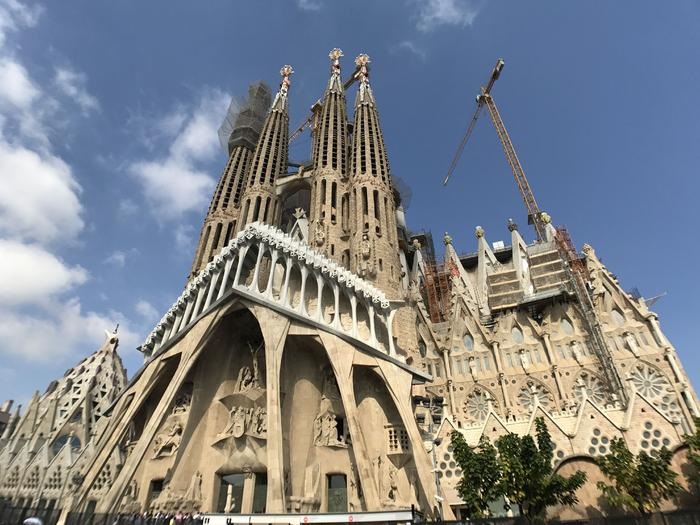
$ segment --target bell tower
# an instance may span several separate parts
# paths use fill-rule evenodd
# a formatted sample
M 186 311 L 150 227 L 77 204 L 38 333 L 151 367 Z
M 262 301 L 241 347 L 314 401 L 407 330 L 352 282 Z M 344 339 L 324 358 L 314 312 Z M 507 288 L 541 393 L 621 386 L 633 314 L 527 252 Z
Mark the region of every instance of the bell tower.
M 227 244 L 234 234 L 241 209 L 241 197 L 247 182 L 247 178 L 254 152 L 271 98 L 270 88 L 265 84 L 261 82 L 250 85 L 247 100 L 237 117 L 228 141 L 229 158 L 221 176 L 207 213 L 193 261 L 190 278 L 197 274 Z
M 241 214 L 236 228 L 236 232 L 243 230 L 247 224 L 258 221 L 270 224 L 277 224 L 280 213 L 280 202 L 275 190 L 275 179 L 286 174 L 288 163 L 288 147 L 289 127 L 288 104 L 287 97 L 290 84 L 289 78 L 293 72 L 292 66 L 286 65 L 281 68 L 280 72 L 282 79 L 279 90 L 266 117 L 260 137 L 251 162 L 251 166 L 245 191 L 242 197 Z
M 395 200 L 390 171 L 375 99 L 369 81 L 369 56 L 361 53 L 355 60 L 358 70 L 359 89 L 355 98 L 353 143 L 350 153 L 351 221 L 351 270 L 358 275 L 373 282 L 392 299 L 398 299 L 403 293 L 400 289 L 401 266 L 400 262 L 395 209 Z
M 350 232 L 349 200 L 347 170 L 347 127 L 346 102 L 341 73 L 340 58 L 344 55 L 340 49 L 335 48 L 328 54 L 331 61 L 331 75 L 324 94 L 320 115 L 314 134 L 313 165 L 314 169 L 311 193 L 310 220 L 310 244 L 329 258 L 349 268 L 350 264 L 350 250 L 349 246 Z

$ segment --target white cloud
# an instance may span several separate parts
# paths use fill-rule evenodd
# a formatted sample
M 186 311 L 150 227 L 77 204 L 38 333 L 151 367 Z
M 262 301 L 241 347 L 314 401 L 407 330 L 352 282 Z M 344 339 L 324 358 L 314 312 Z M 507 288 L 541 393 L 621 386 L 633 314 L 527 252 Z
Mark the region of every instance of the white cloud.
M 476 4 L 473 0 L 414 0 L 412 3 L 418 7 L 416 27 L 423 32 L 429 32 L 443 25 L 462 26 L 471 25 L 478 14 L 478 8 Z
M 0 308 L 0 354 L 19 356 L 30 362 L 48 362 L 57 361 L 70 356 L 82 356 L 97 349 L 104 341 L 104 330 L 113 330 L 119 322 L 119 336 L 121 347 L 134 348 L 139 342 L 139 336 L 131 330 L 128 320 L 120 312 L 110 312 L 103 314 L 92 312 L 84 312 L 78 299 L 74 298 L 64 302 L 50 302 L 41 311 L 31 312 L 19 312 Z
M 102 263 L 112 266 L 116 268 L 124 268 L 126 261 L 126 253 L 122 251 L 118 250 L 115 251 L 102 261 L 104 262 Z
M 36 24 L 38 18 L 42 12 L 41 6 L 32 6 L 22 3 L 17 0 L 0 0 L 0 47 L 4 44 L 7 33 L 18 30 L 21 27 L 30 27 Z
M 61 243 L 73 243 L 84 228 L 83 209 L 80 199 L 81 189 L 69 165 L 52 151 L 51 137 L 67 122 L 66 113 L 53 95 L 58 91 L 69 96 L 86 112 L 97 108 L 96 100 L 84 90 L 85 76 L 70 69 L 58 70 L 53 84 L 44 87 L 34 80 L 20 57 L 21 48 L 8 44 L 8 36 L 21 28 L 35 25 L 42 10 L 13 0 L 0 0 L 0 152 L 0 274 L 5 278 L 0 278 L 0 355 L 13 355 L 27 361 L 57 363 L 65 356 L 78 357 L 95 350 L 104 340 L 104 330 L 121 323 L 120 338 L 123 345 L 135 347 L 137 339 L 126 318 L 119 312 L 84 312 L 78 298 L 64 298 L 88 280 L 88 271 L 77 265 L 71 265 L 57 256 L 53 248 Z
M 408 52 L 414 55 L 420 59 L 425 60 L 427 56 L 426 52 L 412 41 L 405 40 L 399 43 L 392 48 L 393 53 Z
M 82 110 L 84 114 L 88 114 L 90 111 L 99 110 L 99 104 L 96 98 L 88 92 L 86 88 L 87 78 L 84 73 L 80 73 L 68 67 L 59 67 L 55 69 L 54 83 L 59 90 L 65 95 L 72 99 Z
M 39 153 L 18 145 L 13 146 L 4 141 L 0 134 L 0 173 L 2 173 L 2 184 L 0 188 L 0 234 L 16 238 L 28 239 L 45 243 L 61 240 L 73 240 L 84 227 L 82 216 L 83 209 L 79 199 L 81 189 L 74 177 L 69 166 L 59 158 L 47 153 Z
M 5 306 L 10 305 L 44 303 L 53 296 L 67 291 L 78 285 L 82 284 L 89 278 L 86 270 L 79 266 L 70 267 L 51 253 L 36 245 L 28 245 L 14 241 L 0 239 L 0 275 L 6 276 L 0 280 L 0 304 Z
M 159 158 L 141 160 L 131 163 L 127 171 L 140 182 L 156 218 L 166 220 L 177 220 L 188 211 L 198 211 L 207 205 L 216 181 L 201 168 L 201 163 L 212 160 L 219 151 L 217 129 L 226 112 L 231 97 L 218 89 L 206 89 L 193 109 L 187 111 L 181 105 L 169 114 L 154 120 L 154 127 L 163 134 L 174 133 L 170 146 Z
M 140 180 L 147 198 L 153 206 L 157 218 L 169 220 L 180 218 L 184 212 L 201 210 L 207 203 L 214 186 L 214 180 L 205 172 L 193 169 L 188 162 L 183 162 L 173 158 L 169 158 L 163 161 L 140 162 L 132 164 L 129 171 Z
M 323 6 L 322 0 L 297 0 L 297 7 L 302 10 L 309 11 L 316 11 L 320 10 Z
M 145 300 L 141 299 L 136 303 L 135 308 L 136 312 L 142 316 L 146 322 L 159 320 L 159 312 L 152 304 Z
M 0 84 L 0 103 L 9 104 L 19 109 L 25 110 L 29 108 L 39 95 L 40 91 L 34 84 L 24 66 L 8 57 L 4 57 L 0 59 L 0 76 L 3 80 Z

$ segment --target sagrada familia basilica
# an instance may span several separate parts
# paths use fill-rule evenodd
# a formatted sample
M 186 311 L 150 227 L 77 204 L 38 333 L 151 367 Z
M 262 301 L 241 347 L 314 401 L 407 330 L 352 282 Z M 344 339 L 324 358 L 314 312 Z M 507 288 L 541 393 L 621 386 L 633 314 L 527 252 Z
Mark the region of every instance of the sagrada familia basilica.
M 418 508 L 428 516 L 459 517 L 460 499 L 455 487 L 461 475 L 449 438 L 456 429 L 471 444 L 508 433 L 534 433 L 534 419 L 543 417 L 556 445 L 555 461 L 558 472 L 586 471 L 589 483 L 579 491 L 580 505 L 558 512 L 562 517 L 584 517 L 601 504 L 595 482 L 603 478 L 594 459 L 608 451 L 612 438 L 621 437 L 633 452 L 670 448 L 679 474 L 687 451 L 680 443 L 700 413 L 696 396 L 676 352 L 644 299 L 626 292 L 588 244 L 571 260 L 562 247 L 565 234 L 544 217 L 547 237 L 528 245 L 513 222 L 508 225 L 510 242 L 489 244 L 482 228 L 476 227 L 476 252 L 459 256 L 448 234 L 444 238 L 444 264 L 435 265 L 431 236 L 407 229 L 401 197 L 392 178 L 369 73 L 369 56 L 356 57 L 354 102 L 349 116 L 338 48 L 332 50 L 329 82 L 312 115 L 312 162 L 296 167 L 288 158 L 291 66 L 281 68 L 282 82 L 274 97 L 264 84 L 254 84 L 230 136 L 228 158 L 205 219 L 186 288 L 139 348 L 146 362 L 129 380 L 117 351 L 118 334 L 109 334 L 102 347 L 34 397 L 24 413 L 11 414 L 0 439 L 0 498 L 15 504 L 71 512 L 191 511 L 238 514 L 302 514 Z M 574 264 L 587 293 L 584 305 L 572 287 Z

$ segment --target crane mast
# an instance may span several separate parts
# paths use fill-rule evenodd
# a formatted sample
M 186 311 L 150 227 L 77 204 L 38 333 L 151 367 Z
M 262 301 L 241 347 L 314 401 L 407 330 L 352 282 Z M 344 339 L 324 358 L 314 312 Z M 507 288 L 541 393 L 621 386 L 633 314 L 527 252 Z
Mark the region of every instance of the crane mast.
M 555 239 L 558 252 L 564 261 L 570 292 L 575 296 L 580 308 L 590 347 L 601 363 L 606 380 L 611 390 L 618 393 L 623 402 L 627 402 L 626 392 L 606 340 L 592 300 L 587 288 L 588 272 L 565 229 L 560 228 L 557 232 Z M 466 144 L 474 129 L 483 107 L 487 108 L 528 213 L 528 223 L 534 226 L 538 241 L 546 241 L 546 225 L 548 218 L 541 212 L 496 105 L 491 93 L 491 89 L 498 78 L 504 66 L 504 60 L 498 59 L 486 86 L 482 86 L 476 99 L 477 105 L 475 112 L 461 141 L 443 182 L 445 186 L 455 170 Z
M 528 214 L 528 223 L 534 226 L 538 240 L 543 240 L 546 238 L 545 229 L 545 225 L 541 217 L 541 212 L 535 198 L 516 153 L 514 147 L 499 113 L 493 97 L 482 88 L 482 92 L 480 96 L 480 103 L 486 106 L 504 151 L 507 160 L 510 166 Z

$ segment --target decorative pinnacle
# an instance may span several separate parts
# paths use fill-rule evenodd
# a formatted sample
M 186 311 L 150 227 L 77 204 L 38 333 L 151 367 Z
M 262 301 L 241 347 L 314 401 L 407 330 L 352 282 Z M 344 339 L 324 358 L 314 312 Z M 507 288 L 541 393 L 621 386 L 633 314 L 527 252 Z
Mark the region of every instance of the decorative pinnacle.
M 291 65 L 284 65 L 280 70 L 280 75 L 283 77 L 280 86 L 280 90 L 286 93 L 291 83 L 289 78 L 294 72 L 294 71 Z
M 511 232 L 516 231 L 518 230 L 518 226 L 517 223 L 514 222 L 512 218 L 509 218 L 508 221 L 508 230 Z
M 544 212 L 540 212 L 540 217 L 543 223 L 546 224 L 550 224 L 551 222 L 551 217 L 548 213 Z
M 449 232 L 445 232 L 443 239 L 444 244 L 447 245 L 451 245 L 453 241 L 451 236 L 447 233 Z
M 338 48 L 334 48 L 329 52 L 329 57 L 332 62 L 332 73 L 340 73 L 340 63 L 339 59 L 344 56 L 342 50 Z
M 480 226 L 477 226 L 475 229 L 475 234 L 477 238 L 481 238 L 483 237 L 485 233 L 484 229 Z
M 369 70 L 368 64 L 371 62 L 368 54 L 362 53 L 355 58 L 355 63 L 359 70 L 357 74 L 358 74 L 360 82 L 368 82 Z

